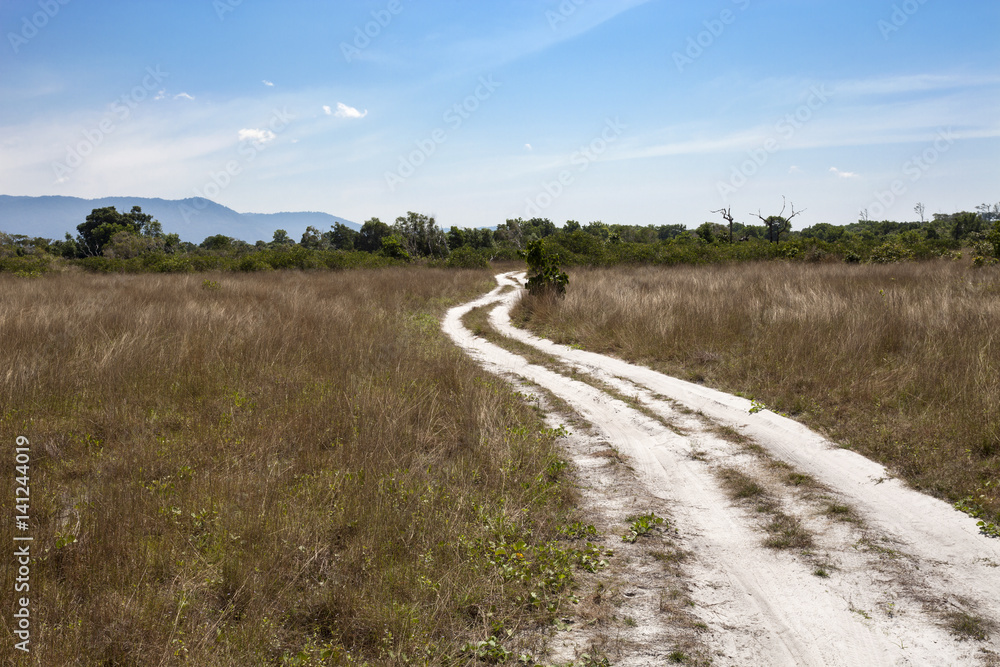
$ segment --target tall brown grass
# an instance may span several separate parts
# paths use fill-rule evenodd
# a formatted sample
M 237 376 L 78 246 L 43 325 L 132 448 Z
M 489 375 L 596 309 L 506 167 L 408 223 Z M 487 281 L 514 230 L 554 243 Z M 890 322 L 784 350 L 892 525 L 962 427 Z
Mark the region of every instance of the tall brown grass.
M 522 588 L 491 567 L 488 540 L 545 540 L 553 535 L 568 506 L 552 435 L 541 430 L 536 414 L 505 385 L 481 371 L 440 334 L 438 319 L 446 306 L 489 289 L 489 274 L 416 268 L 358 272 L 187 276 L 61 274 L 32 279 L 0 275 L 0 437 L 10 453 L 19 434 L 31 441 L 31 516 L 35 558 L 31 575 L 32 651 L 20 664 L 197 665 L 432 663 L 459 654 L 462 641 L 485 639 L 499 626 L 515 630 L 533 624 L 537 612 L 523 603 Z M 3 659 L 17 661 L 10 630 L 14 567 L 0 566 L 5 633 Z M 0 482 L 5 527 L 12 523 L 13 452 Z
M 1000 520 L 1000 288 L 1000 273 L 995 269 L 972 269 L 960 263 L 943 261 L 886 265 L 739 264 L 698 267 L 574 270 L 565 300 L 525 301 L 516 314 L 545 336 L 657 367 L 668 373 L 751 397 L 823 430 L 840 443 L 880 461 L 915 486 L 952 501 L 971 496 Z

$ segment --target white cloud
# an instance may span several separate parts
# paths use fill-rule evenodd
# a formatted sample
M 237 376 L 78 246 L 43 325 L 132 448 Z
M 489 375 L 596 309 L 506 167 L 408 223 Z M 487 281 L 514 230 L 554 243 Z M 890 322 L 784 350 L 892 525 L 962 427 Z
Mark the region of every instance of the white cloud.
M 195 98 L 191 95 L 185 92 L 183 92 L 174 96 L 174 99 L 181 99 L 194 100 Z
M 323 110 L 326 115 L 332 115 L 332 111 L 331 107 L 327 105 L 323 105 Z
M 266 80 L 263 80 L 262 82 L 265 86 L 272 87 L 274 86 L 274 83 L 270 81 Z
M 533 148 L 531 144 L 526 142 L 525 147 L 528 151 L 533 151 Z
M 248 140 L 257 145 L 262 145 L 271 142 L 277 137 L 273 132 L 267 129 L 240 129 L 238 135 L 240 141 Z
M 335 114 L 337 117 L 346 118 L 362 118 L 367 115 L 368 111 L 361 112 L 357 109 L 349 106 L 341 102 L 337 102 L 337 110 Z
M 859 174 L 852 172 L 842 171 L 832 166 L 829 170 L 830 173 L 832 173 L 841 178 L 847 179 L 858 178 Z
M 800 173 L 802 171 L 800 167 L 796 165 L 792 165 L 789 169 L 789 174 Z
M 156 100 L 160 100 L 165 98 L 165 91 L 166 90 L 162 89 L 158 91 L 156 95 L 153 99 Z

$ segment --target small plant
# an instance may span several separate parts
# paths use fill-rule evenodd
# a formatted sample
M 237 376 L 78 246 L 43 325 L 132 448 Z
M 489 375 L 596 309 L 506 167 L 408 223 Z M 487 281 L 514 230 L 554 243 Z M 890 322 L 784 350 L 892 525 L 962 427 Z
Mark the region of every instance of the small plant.
M 630 529 L 627 533 L 622 536 L 623 541 L 629 543 L 635 543 L 639 537 L 650 534 L 655 528 L 655 527 L 664 523 L 664 519 L 656 516 L 654 512 L 632 517 L 626 519 L 631 522 Z
M 755 399 L 751 401 L 751 407 L 749 411 L 750 414 L 755 414 L 768 409 L 766 405 L 759 401 Z
M 595 539 L 599 533 L 593 525 L 584 525 L 581 521 L 576 521 L 571 524 L 559 527 L 558 532 L 570 540 Z
M 501 664 L 506 662 L 511 657 L 512 652 L 506 649 L 494 635 L 488 639 L 474 643 L 465 643 L 461 652 L 489 664 Z
M 976 523 L 981 533 L 989 537 L 1000 538 L 1000 527 L 995 523 L 985 520 L 986 511 L 971 495 L 953 504 L 956 509 L 965 513 L 973 518 L 982 519 Z
M 220 285 L 217 281 L 206 279 L 202 281 L 201 288 L 207 291 L 217 291 L 221 289 Z

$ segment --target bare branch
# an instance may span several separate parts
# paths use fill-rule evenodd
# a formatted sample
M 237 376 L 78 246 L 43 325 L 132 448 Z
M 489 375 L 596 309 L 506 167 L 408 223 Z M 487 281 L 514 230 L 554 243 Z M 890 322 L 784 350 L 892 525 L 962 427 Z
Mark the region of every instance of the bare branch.
M 733 243 L 733 229 L 734 221 L 733 217 L 731 213 L 731 207 L 721 209 L 717 210 L 710 211 L 713 213 L 717 213 L 721 214 L 724 219 L 728 222 L 729 226 L 729 244 Z

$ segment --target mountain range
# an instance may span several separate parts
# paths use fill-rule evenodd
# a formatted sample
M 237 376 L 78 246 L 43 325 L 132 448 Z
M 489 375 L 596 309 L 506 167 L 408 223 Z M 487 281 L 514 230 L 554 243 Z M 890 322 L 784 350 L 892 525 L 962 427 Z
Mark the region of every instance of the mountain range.
M 179 200 L 137 197 L 106 197 L 98 199 L 86 199 L 62 196 L 47 196 L 35 197 L 0 195 L 0 232 L 61 240 L 67 232 L 75 237 L 79 225 L 93 209 L 112 206 L 121 212 L 129 212 L 135 205 L 160 222 L 165 233 L 177 233 L 182 240 L 199 243 L 209 236 L 221 234 L 253 243 L 259 240 L 271 241 L 275 229 L 285 229 L 291 238 L 298 240 L 309 225 L 323 232 L 338 222 L 356 230 L 360 229 L 360 225 L 342 218 L 321 212 L 241 213 L 205 198 L 190 198 Z

